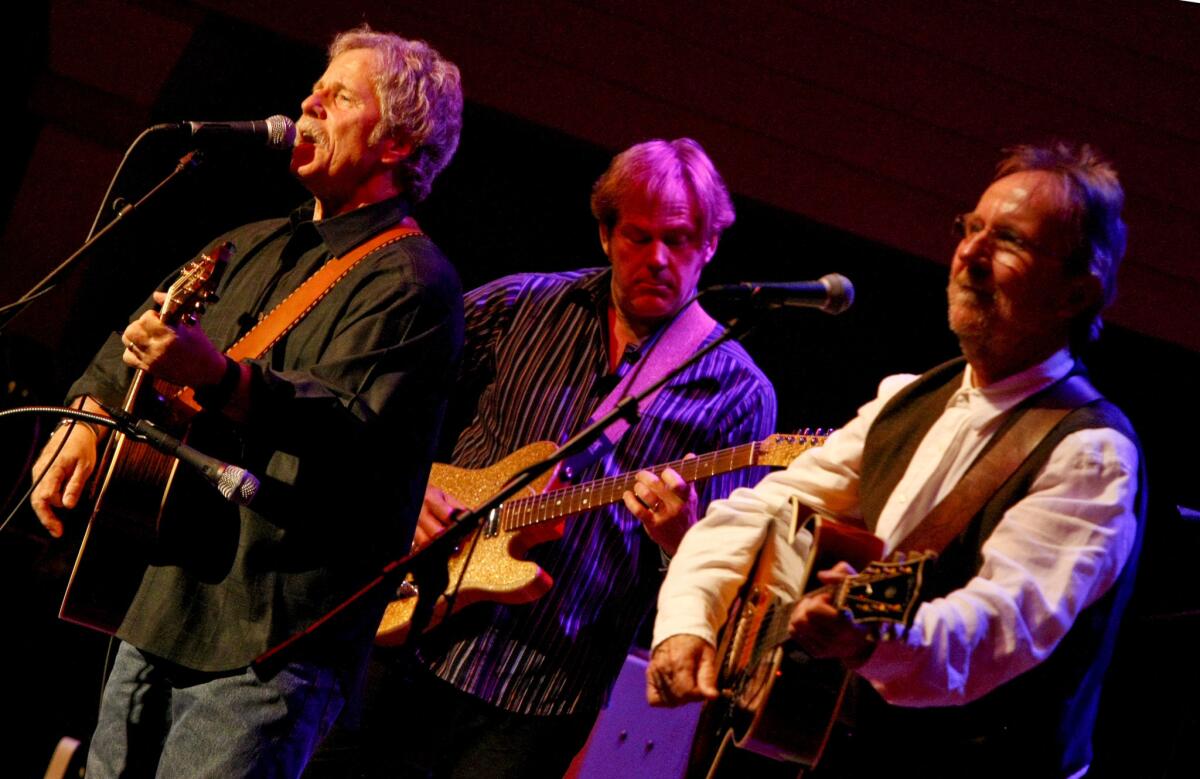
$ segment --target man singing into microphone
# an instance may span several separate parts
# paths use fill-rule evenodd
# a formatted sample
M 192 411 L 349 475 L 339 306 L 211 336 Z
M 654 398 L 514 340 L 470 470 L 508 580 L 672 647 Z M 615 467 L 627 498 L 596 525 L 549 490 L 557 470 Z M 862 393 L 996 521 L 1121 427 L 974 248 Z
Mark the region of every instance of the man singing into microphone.
M 201 410 L 192 430 L 222 429 L 238 443 L 234 460 L 262 478 L 263 490 L 252 504 L 219 515 L 163 517 L 164 529 L 135 600 L 116 633 L 121 639 L 88 758 L 87 777 L 296 777 L 337 714 L 374 634 L 382 606 L 378 601 L 359 603 L 271 667 L 251 668 L 254 657 L 305 628 L 357 589 L 386 561 L 408 549 L 462 336 L 462 293 L 455 269 L 408 217 L 457 148 L 463 106 L 458 69 L 425 43 L 361 28 L 339 35 L 330 47 L 328 66 L 304 102 L 290 169 L 315 198 L 286 218 L 244 226 L 226 236 L 238 249 L 200 326 L 165 326 L 150 301 L 119 337 L 112 337 L 70 392 L 88 409 L 120 404 L 133 369 L 194 389 Z M 99 430 L 76 424 L 56 430 L 35 468 L 47 472 L 32 496 L 34 511 L 53 536 L 62 535 L 61 509 L 78 505 L 97 461 Z M 309 312 L 289 313 L 290 329 L 260 357 L 232 361 L 222 353 L 265 318 L 331 259 L 348 257 L 380 235 L 389 240 L 359 258 Z
M 377 650 L 360 741 L 368 776 L 560 777 L 584 743 L 659 585 L 664 554 L 673 554 L 701 504 L 755 478 L 744 470 L 711 477 L 697 491 L 673 470 L 642 470 L 624 501 L 565 517 L 563 540 L 538 545 L 529 556 L 555 579 L 550 592 L 531 604 L 512 606 L 484 603 L 470 606 L 427 634 L 411 667 L 393 652 Z M 454 465 L 479 469 L 541 439 L 560 442 L 584 427 L 630 374 L 663 374 L 723 331 L 694 301 L 698 280 L 735 213 L 722 179 L 698 142 L 684 138 L 640 143 L 618 154 L 593 188 L 592 209 L 610 267 L 554 274 L 523 274 L 502 278 L 467 294 L 464 360 L 456 398 L 470 411 L 452 449 Z M 756 440 L 771 433 L 775 415 L 774 390 L 738 343 L 726 343 L 674 378 L 643 408 L 641 421 L 613 437 L 596 461 L 572 468 L 575 481 L 588 481 Z M 426 494 L 418 541 L 439 531 L 457 501 L 432 485 Z M 308 776 L 361 776 L 357 769 L 340 772 L 315 760 Z M 343 754 L 356 735 L 340 728 L 333 741 Z M 332 762 L 333 742 L 319 760 Z
M 839 659 L 859 677 L 853 748 L 831 751 L 817 776 L 865 777 L 895 769 L 931 777 L 1078 777 L 1087 772 L 1101 684 L 1134 577 L 1146 499 L 1138 440 L 1124 414 L 1089 387 L 1078 351 L 1100 331 L 1100 312 L 1115 295 L 1117 268 L 1125 249 L 1124 195 L 1114 169 L 1090 148 L 1059 145 L 1012 149 L 972 211 L 960 216 L 948 287 L 949 322 L 964 356 L 922 374 L 887 377 L 855 419 L 780 472 L 715 504 L 684 540 L 661 590 L 647 690 L 650 701 L 661 706 L 717 696 L 714 636 L 763 537 L 785 537 L 791 497 L 825 515 L 868 529 L 885 541 L 886 550 L 940 548 L 912 626 L 903 636 L 884 642 L 833 605 L 828 588 L 803 595 L 790 618 L 791 636 L 811 656 Z M 829 584 L 854 573 L 844 561 L 814 577 Z M 794 570 L 777 583 L 796 598 L 802 577 Z M 1028 446 L 1009 445 L 1013 431 L 1027 431 Z M 974 496 L 956 485 L 989 483 Z M 802 552 L 810 539 L 806 532 L 797 539 Z

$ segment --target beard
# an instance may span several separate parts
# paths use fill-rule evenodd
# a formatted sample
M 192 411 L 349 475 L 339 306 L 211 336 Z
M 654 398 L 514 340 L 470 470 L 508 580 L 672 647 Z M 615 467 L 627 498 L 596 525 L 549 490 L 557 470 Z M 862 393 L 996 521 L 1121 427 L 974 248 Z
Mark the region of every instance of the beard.
M 957 282 L 952 279 L 947 289 L 949 327 L 965 347 L 967 342 L 978 345 L 993 331 L 996 315 L 996 302 L 993 294 Z

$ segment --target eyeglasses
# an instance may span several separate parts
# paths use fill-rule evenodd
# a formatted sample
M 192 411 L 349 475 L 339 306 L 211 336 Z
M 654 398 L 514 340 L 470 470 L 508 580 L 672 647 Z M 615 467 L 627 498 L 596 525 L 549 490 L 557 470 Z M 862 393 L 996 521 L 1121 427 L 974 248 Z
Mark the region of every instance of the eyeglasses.
M 990 241 L 996 249 L 1012 253 L 1027 255 L 1043 249 L 1038 244 L 1022 236 L 1013 229 L 1004 227 L 986 228 L 983 218 L 973 213 L 956 215 L 953 225 L 954 234 L 961 240 L 971 239 L 983 235 Z

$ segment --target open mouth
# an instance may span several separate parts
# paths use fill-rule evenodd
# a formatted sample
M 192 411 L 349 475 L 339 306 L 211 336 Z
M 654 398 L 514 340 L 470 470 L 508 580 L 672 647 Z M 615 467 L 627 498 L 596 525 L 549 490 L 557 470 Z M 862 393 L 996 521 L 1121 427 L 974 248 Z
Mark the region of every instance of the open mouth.
M 306 138 L 298 133 L 296 142 L 291 152 L 291 170 L 294 172 L 303 167 L 313 162 L 316 156 L 317 144 L 310 138 Z
M 306 123 L 297 124 L 297 140 L 296 145 L 321 146 L 325 144 L 326 138 L 325 133 L 320 129 Z

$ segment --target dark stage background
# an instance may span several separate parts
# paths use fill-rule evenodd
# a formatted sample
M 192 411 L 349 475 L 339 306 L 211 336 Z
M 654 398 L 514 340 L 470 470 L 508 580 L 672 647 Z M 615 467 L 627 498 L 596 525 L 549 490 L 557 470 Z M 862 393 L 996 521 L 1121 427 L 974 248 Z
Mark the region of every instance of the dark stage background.
M 292 116 L 325 62 L 320 45 L 337 26 L 321 27 L 304 40 L 204 3 L 82 3 L 35 6 L 33 21 L 8 52 L 10 81 L 7 152 L 0 163 L 0 218 L 6 223 L 0 256 L 0 303 L 14 299 L 82 241 L 122 152 L 142 128 L 161 121 L 263 117 L 278 112 Z M 1192 641 L 1199 602 L 1190 575 L 1200 533 L 1175 507 L 1200 507 L 1196 468 L 1198 358 L 1194 288 L 1181 282 L 1177 293 L 1190 301 L 1169 329 L 1111 325 L 1088 357 L 1097 385 L 1130 414 L 1146 445 L 1154 503 L 1138 592 L 1108 689 L 1097 745 L 1096 776 L 1185 776 L 1197 758 L 1191 735 L 1200 722 L 1190 704 L 1198 689 Z M 949 226 L 953 214 L 974 204 L 969 198 L 905 229 L 923 234 L 935 260 L 806 216 L 746 187 L 734 197 L 738 213 L 702 283 L 811 279 L 836 270 L 852 279 L 858 292 L 854 308 L 837 318 L 802 309 L 774 314 L 745 344 L 775 385 L 780 403 L 779 430 L 836 426 L 848 419 L 887 373 L 922 370 L 957 353 L 944 321 L 944 260 L 954 248 Z M 286 158 L 241 147 L 207 145 L 206 160 L 95 250 L 57 290 L 37 302 L 0 337 L 0 403 L 4 407 L 57 402 L 100 342 L 165 275 L 229 226 L 286 212 L 305 195 L 286 175 Z M 416 217 L 458 266 L 467 288 L 509 272 L 575 268 L 604 262 L 588 207 L 589 188 L 617 148 L 645 137 L 634 134 L 608 146 L 517 115 L 471 96 L 472 72 L 463 64 L 469 99 L 459 152 Z M 40 776 L 55 742 L 63 735 L 86 737 L 91 729 L 107 639 L 54 618 L 76 543 L 48 541 L 24 507 L 0 535 L 0 623 L 4 626 L 0 688 L 8 724 L 0 733 L 0 776 Z M 143 18 L 142 36 L 162 19 L 160 40 L 135 58 L 124 45 L 109 59 L 87 60 L 86 67 L 114 73 L 114 82 L 137 82 L 155 67 L 163 74 L 143 106 L 127 94 L 104 92 L 65 72 L 55 47 L 124 32 L 101 24 L 115 8 L 117 19 Z M 115 192 L 135 200 L 191 148 L 182 137 L 156 136 L 134 151 Z M 39 434 L 27 420 L 2 420 L 0 430 L 0 494 L 10 508 L 28 482 L 25 470 Z M 734 162 L 755 153 L 754 147 L 731 152 L 695 131 L 732 183 L 751 180 Z M 973 196 L 983 189 L 998 147 L 990 146 L 973 161 Z M 562 93 L 587 114 L 588 94 Z M 368 17 L 379 27 L 391 26 L 385 14 Z M 81 19 L 100 28 L 76 29 Z

